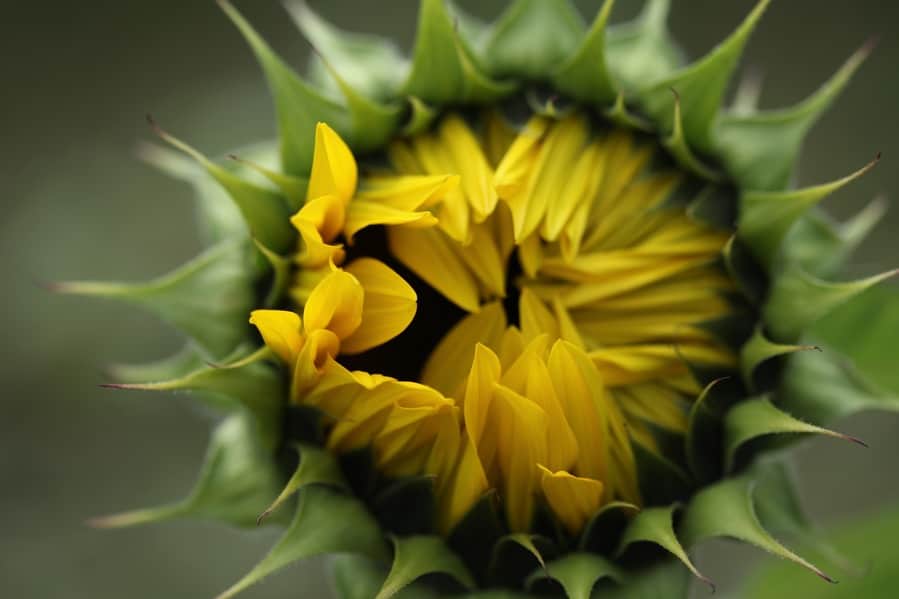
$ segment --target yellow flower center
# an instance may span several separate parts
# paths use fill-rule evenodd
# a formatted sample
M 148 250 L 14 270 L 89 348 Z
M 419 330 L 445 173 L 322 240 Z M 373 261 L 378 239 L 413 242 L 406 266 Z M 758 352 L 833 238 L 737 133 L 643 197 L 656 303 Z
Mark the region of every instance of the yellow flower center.
M 726 296 L 733 286 L 717 259 L 730 234 L 693 220 L 677 197 L 689 178 L 665 164 L 654 143 L 642 143 L 631 131 L 594 125 L 582 114 L 556 120 L 535 115 L 517 133 L 496 116 L 487 116 L 475 127 L 456 114 L 445 117 L 432 132 L 396 141 L 387 149 L 388 166 L 366 170 L 360 180 L 356 159 L 336 133 L 320 123 L 306 204 L 292 220 L 301 238 L 293 297 L 304 313 L 258 310 L 251 317 L 267 344 L 292 370 L 292 401 L 318 407 L 331 422 L 327 445 L 337 453 L 370 445 L 379 468 L 389 476 L 434 475 L 441 529 L 448 532 L 488 490 L 496 490 L 511 531 L 529 531 L 539 501 L 574 535 L 604 503 L 617 500 L 641 504 L 633 446 L 657 452 L 654 429 L 684 433 L 689 403 L 700 391 L 690 367 L 732 369 L 735 353 L 702 326 L 732 312 Z

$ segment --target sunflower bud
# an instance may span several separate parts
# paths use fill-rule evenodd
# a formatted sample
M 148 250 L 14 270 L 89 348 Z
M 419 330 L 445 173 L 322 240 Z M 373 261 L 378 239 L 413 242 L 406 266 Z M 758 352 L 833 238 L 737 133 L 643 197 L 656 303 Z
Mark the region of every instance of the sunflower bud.
M 682 596 L 689 573 L 708 583 L 687 554 L 692 545 L 711 537 L 734 537 L 831 578 L 772 537 L 768 523 L 803 525 L 788 501 L 793 488 L 780 459 L 762 454 L 793 436 L 813 434 L 858 441 L 825 428 L 833 418 L 878 402 L 841 404 L 817 386 L 859 390 L 857 376 L 805 338 L 807 327 L 853 296 L 894 273 L 839 283 L 827 280 L 878 217 L 875 210 L 843 230 L 822 219 L 816 204 L 870 170 L 876 160 L 848 176 L 805 189 L 788 188 L 803 137 L 869 53 L 862 48 L 818 92 L 794 107 L 773 112 L 723 108 L 724 95 L 744 48 L 770 2 L 761 0 L 738 28 L 709 54 L 686 66 L 665 27 L 669 1 L 649 0 L 637 21 L 611 28 L 612 0 L 607 0 L 589 27 L 566 0 L 515 0 L 491 28 L 439 0 L 422 0 L 415 49 L 407 61 L 388 40 L 342 32 L 299 2 L 287 7 L 316 52 L 307 80 L 292 71 L 230 3 L 220 4 L 248 42 L 270 83 L 279 123 L 279 157 L 244 151 L 220 165 L 155 126 L 158 134 L 200 168 L 159 147 L 147 153 L 154 162 L 197 184 L 213 247 L 182 269 L 143 286 L 71 282 L 68 291 L 118 298 L 146 307 L 184 331 L 192 339 L 184 353 L 162 364 L 123 369 L 120 387 L 188 391 L 224 414 L 196 491 L 180 504 L 100 519 L 110 527 L 194 514 L 238 523 L 286 522 L 285 534 L 267 557 L 220 597 L 230 597 L 287 564 L 315 555 L 338 553 L 337 586 L 346 597 L 425 596 L 496 589 L 586 598 L 600 579 L 623 592 Z

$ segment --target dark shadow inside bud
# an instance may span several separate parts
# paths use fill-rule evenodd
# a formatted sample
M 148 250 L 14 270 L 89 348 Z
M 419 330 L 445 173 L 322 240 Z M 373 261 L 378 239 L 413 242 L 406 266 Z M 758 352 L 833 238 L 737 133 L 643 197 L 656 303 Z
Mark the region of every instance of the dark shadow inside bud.
M 417 381 L 429 355 L 450 329 L 466 315 L 465 311 L 455 305 L 431 287 L 393 257 L 388 250 L 386 230 L 383 226 L 365 228 L 355 236 L 353 245 L 348 247 L 347 264 L 356 258 L 367 257 L 378 259 L 391 268 L 413 288 L 417 295 L 417 311 L 413 320 L 403 333 L 386 343 L 358 355 L 340 356 L 339 361 L 349 369 L 383 374 L 400 380 Z

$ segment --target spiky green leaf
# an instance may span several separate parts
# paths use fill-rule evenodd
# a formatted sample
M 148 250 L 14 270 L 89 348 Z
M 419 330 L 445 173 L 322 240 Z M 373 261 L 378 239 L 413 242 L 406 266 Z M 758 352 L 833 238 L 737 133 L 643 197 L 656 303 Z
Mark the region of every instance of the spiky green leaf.
M 343 78 L 329 63 L 325 61 L 325 67 L 329 70 L 336 81 L 350 113 L 353 133 L 352 140 L 355 148 L 362 151 L 380 148 L 388 142 L 394 134 L 399 126 L 403 117 L 403 105 L 397 102 L 383 103 L 366 97 L 347 82 Z
M 256 184 L 237 175 L 233 172 L 210 160 L 196 149 L 161 129 L 150 118 L 150 123 L 156 133 L 169 144 L 195 159 L 226 191 L 238 208 L 251 235 L 261 240 L 278 251 L 287 252 L 295 242 L 296 236 L 288 221 L 289 213 L 287 199 L 274 190 Z
M 613 501 L 603 506 L 586 524 L 577 545 L 579 551 L 608 554 L 614 551 L 624 531 L 634 515 L 640 511 L 639 506 L 621 501 Z
M 293 563 L 313 556 L 334 553 L 348 553 L 361 555 L 380 560 L 387 560 L 388 552 L 377 524 L 368 513 L 363 504 L 356 499 L 326 486 L 310 485 L 301 490 L 296 513 L 288 529 L 267 556 L 244 577 L 216 598 L 226 599 L 234 596 L 258 582 L 270 574 Z
M 815 597 L 819 599 L 892 599 L 899 584 L 899 547 L 893 540 L 899 536 L 899 510 L 893 505 L 881 511 L 850 520 L 829 536 L 833 544 L 865 566 L 861 570 L 843 580 L 837 585 L 822 588 L 819 582 L 810 577 L 798 575 L 797 571 L 782 564 L 770 561 L 763 564 L 761 570 L 750 574 L 747 578 L 741 596 L 747 599 L 791 599 L 795 597 Z M 821 548 L 819 541 L 815 540 L 805 545 L 811 553 Z
M 899 330 L 899 292 L 895 285 L 883 285 L 869 290 L 831 313 L 817 324 L 812 333 L 854 360 L 862 373 L 876 383 L 895 394 L 899 394 L 899 369 L 895 368 L 896 330 Z
M 407 136 L 412 136 L 423 132 L 428 129 L 439 116 L 439 112 L 424 102 L 414 96 L 410 96 L 408 100 L 410 108 L 408 119 L 402 129 L 401 134 Z
M 839 95 L 871 51 L 871 45 L 866 45 L 852 56 L 833 77 L 816 92 L 805 100 L 790 108 L 751 114 L 734 114 L 722 116 L 715 130 L 717 153 L 737 183 L 744 188 L 768 191 L 782 190 L 788 186 L 804 139 L 808 132 Z
M 284 296 L 288 288 L 292 271 L 292 264 L 289 258 L 279 255 L 267 247 L 258 240 L 254 240 L 255 245 L 272 269 L 272 274 L 271 285 L 262 304 L 267 307 L 274 307 Z
M 770 0 L 760 0 L 754 9 L 732 35 L 700 60 L 640 92 L 639 97 L 645 109 L 660 125 L 661 130 L 667 134 L 673 130 L 674 100 L 670 90 L 675 89 L 681 97 L 683 107 L 684 134 L 690 146 L 702 152 L 713 152 L 712 127 L 722 103 L 727 86 L 750 36 L 765 10 Z
M 228 413 L 242 408 L 252 414 L 257 425 L 260 442 L 269 450 L 273 450 L 279 441 L 282 402 L 286 392 L 281 375 L 268 365 L 258 361 L 231 368 L 203 367 L 179 378 L 160 382 L 107 385 L 113 388 L 152 391 L 184 392 L 194 394 L 207 405 L 216 410 Z
M 296 443 L 295 447 L 299 455 L 299 463 L 294 473 L 274 501 L 258 516 L 257 523 L 261 523 L 289 499 L 305 486 L 314 484 L 323 485 L 329 485 L 337 489 L 349 490 L 341 472 L 340 467 L 332 453 L 322 448 L 310 444 Z
M 577 49 L 553 72 L 552 81 L 555 88 L 582 102 L 603 106 L 614 103 L 618 94 L 617 88 L 611 77 L 606 61 L 606 31 L 614 0 L 605 0 L 591 27 Z
M 371 599 L 378 593 L 384 582 L 388 571 L 386 566 L 368 558 L 356 555 L 339 555 L 334 557 L 332 570 L 336 595 L 341 599 Z M 439 599 L 439 593 L 424 585 L 412 584 L 399 591 L 393 599 Z
M 603 590 L 601 599 L 686 599 L 691 596 L 690 591 L 691 574 L 681 563 L 675 560 L 668 560 L 655 566 L 635 571 L 628 572 L 625 584 L 617 587 Z
M 547 564 L 545 569 L 536 571 L 528 578 L 527 585 L 531 590 L 541 581 L 548 579 L 554 580 L 562 586 L 569 599 L 590 599 L 594 586 L 599 580 L 608 578 L 621 583 L 624 579 L 624 574 L 615 564 L 598 555 L 589 553 L 569 553 L 564 557 Z
M 624 127 L 630 128 L 639 131 L 650 132 L 654 129 L 651 123 L 634 113 L 630 111 L 625 101 L 623 94 L 619 93 L 617 96 L 613 105 L 604 111 L 605 116 L 614 123 L 618 124 Z
M 254 524 L 259 513 L 277 492 L 280 476 L 270 453 L 261 446 L 256 436 L 255 424 L 247 414 L 236 414 L 229 417 L 218 425 L 211 438 L 205 461 L 197 482 L 187 498 L 173 504 L 156 508 L 144 509 L 94 520 L 93 524 L 103 527 L 122 527 L 184 517 L 201 518 L 225 522 L 239 526 L 250 526 Z
M 308 176 L 312 162 L 315 124 L 320 121 L 326 122 L 342 135 L 352 140 L 353 138 L 349 113 L 343 106 L 331 99 L 325 97 L 305 82 L 280 58 L 237 10 L 226 0 L 217 0 L 224 11 L 243 35 L 253 51 L 265 74 L 274 100 L 278 120 L 282 165 L 285 172 L 291 175 L 301 177 Z
M 723 468 L 721 461 L 721 444 L 723 411 L 734 402 L 733 394 L 738 391 L 731 379 L 716 379 L 707 384 L 693 403 L 690 409 L 687 431 L 684 439 L 686 463 L 695 479 L 700 482 L 706 482 L 718 478 Z
M 406 94 L 434 104 L 485 102 L 495 100 L 509 93 L 515 88 L 511 85 L 494 81 L 481 71 L 471 50 L 458 33 L 443 0 L 421 0 L 418 31 L 411 72 L 403 88 Z
M 796 221 L 812 207 L 830 195 L 862 176 L 875 166 L 879 159 L 879 154 L 874 160 L 855 172 L 841 179 L 829 183 L 797 190 L 772 192 L 752 191 L 745 191 L 740 199 L 739 234 L 746 242 L 760 261 L 770 267 L 777 256 L 783 241 Z
M 222 358 L 231 352 L 247 336 L 246 315 L 253 306 L 255 269 L 244 242 L 225 242 L 206 251 L 186 264 L 167 274 L 146 283 L 76 282 L 61 283 L 53 287 L 60 292 L 113 299 L 141 307 L 174 326 L 192 339 L 212 358 Z
M 872 410 L 899 412 L 899 393 L 887 391 L 878 387 L 867 380 L 844 358 L 833 350 L 826 352 L 804 352 L 791 357 L 782 379 L 781 387 L 777 393 L 778 403 L 785 409 L 797 414 L 814 423 L 825 425 L 855 413 Z M 892 335 L 895 329 L 888 329 L 882 333 Z
M 787 260 L 797 263 L 811 274 L 821 277 L 829 277 L 839 272 L 849 257 L 881 220 L 887 209 L 887 203 L 881 198 L 876 198 L 849 220 L 838 224 L 822 212 L 811 210 L 795 224 L 782 247 Z
M 862 292 L 895 275 L 898 271 L 891 271 L 858 280 L 846 282 L 827 282 L 812 276 L 796 266 L 792 266 L 779 275 L 774 281 L 768 299 L 763 308 L 763 317 L 774 339 L 789 342 L 799 338 L 800 334 L 819 319 Z
M 750 250 L 736 233 L 728 241 L 722 251 L 725 267 L 732 278 L 736 283 L 742 295 L 754 305 L 759 305 L 767 294 L 769 285 L 769 278 Z
M 583 20 L 568 0 L 515 0 L 502 15 L 493 30 L 485 52 L 486 61 L 491 74 L 498 77 L 515 77 L 532 80 L 541 80 L 549 78 L 558 66 L 567 60 L 575 52 L 584 35 L 584 25 Z
M 186 182 L 193 188 L 197 206 L 198 223 L 202 240 L 205 244 L 214 245 L 226 239 L 230 240 L 247 235 L 247 225 L 236 204 L 228 195 L 227 191 L 199 164 L 192 158 L 174 150 L 148 142 L 139 144 L 138 156 L 144 161 L 172 178 Z
M 315 50 L 348 85 L 366 97 L 376 100 L 386 100 L 395 98 L 407 74 L 409 63 L 392 40 L 378 36 L 344 31 L 328 22 L 316 13 L 302 0 L 289 0 L 285 5 L 294 21 Z
M 179 351 L 172 355 L 155 361 L 142 364 L 115 364 L 105 369 L 116 383 L 138 383 L 148 381 L 168 380 L 184 376 L 200 368 L 205 364 L 202 352 L 191 343 L 187 343 Z
M 740 370 L 745 385 L 751 390 L 755 389 L 754 373 L 759 366 L 773 358 L 801 351 L 820 351 L 819 347 L 808 345 L 801 345 L 781 344 L 770 341 L 766 336 L 762 327 L 757 327 L 750 339 L 743 345 L 740 351 Z
M 716 537 L 733 538 L 747 543 L 782 558 L 796 563 L 808 569 L 830 583 L 834 581 L 812 564 L 785 547 L 770 535 L 760 523 L 755 510 L 753 499 L 753 483 L 751 478 L 738 477 L 725 480 L 705 488 L 695 495 L 688 506 L 678 529 L 679 537 L 686 547 L 691 547 L 704 540 Z
M 610 27 L 606 36 L 606 54 L 609 68 L 614 79 L 626 94 L 631 95 L 650 84 L 666 78 L 678 69 L 683 61 L 683 54 L 673 40 L 666 27 L 666 23 L 670 9 L 671 0 L 647 0 L 642 13 L 635 21 L 623 25 Z
M 770 435 L 781 434 L 815 434 L 827 436 L 862 444 L 858 439 L 805 422 L 785 412 L 771 403 L 770 399 L 765 397 L 744 400 L 736 404 L 726 413 L 724 430 L 725 438 L 725 469 L 730 472 L 735 465 L 738 450 L 751 440 Z
M 289 212 L 297 212 L 305 202 L 306 194 L 308 187 L 308 177 L 301 177 L 285 174 L 272 169 L 237 154 L 229 154 L 230 159 L 259 174 L 279 189 L 287 203 Z
M 676 505 L 670 505 L 666 507 L 655 507 L 643 509 L 631 522 L 624 534 L 617 551 L 618 556 L 622 555 L 633 543 L 651 543 L 659 546 L 669 552 L 679 560 L 698 578 L 714 589 L 712 582 L 699 572 L 692 562 L 675 534 L 673 523 Z
M 762 459 L 753 466 L 752 471 L 757 483 L 755 505 L 759 520 L 765 528 L 773 533 L 785 535 L 798 541 L 803 547 L 814 545 L 819 553 L 827 558 L 829 562 L 839 565 L 844 570 L 853 568 L 852 560 L 848 558 L 835 546 L 824 535 L 806 515 L 798 494 L 798 487 L 785 459 Z
M 684 126 L 680 95 L 672 88 L 672 93 L 674 97 L 674 101 L 671 133 L 663 139 L 663 144 L 679 164 L 688 171 L 700 177 L 710 181 L 721 181 L 723 176 L 698 158 L 690 147 Z
M 446 574 L 468 589 L 474 588 L 475 582 L 457 555 L 449 549 L 442 538 L 435 536 L 410 536 L 394 539 L 394 560 L 389 573 L 375 599 L 388 599 L 395 596 L 399 591 L 415 580 L 429 574 Z

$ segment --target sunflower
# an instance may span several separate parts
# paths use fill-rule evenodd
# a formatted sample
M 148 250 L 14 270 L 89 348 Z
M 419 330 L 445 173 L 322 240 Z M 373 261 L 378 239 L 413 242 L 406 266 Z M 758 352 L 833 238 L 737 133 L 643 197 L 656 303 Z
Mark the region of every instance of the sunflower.
M 820 395 L 820 384 L 854 390 L 858 409 L 877 403 L 848 366 L 806 342 L 803 331 L 838 305 L 893 273 L 838 284 L 824 280 L 877 219 L 876 205 L 843 229 L 822 217 L 815 204 L 877 163 L 831 183 L 799 190 L 788 187 L 803 135 L 842 89 L 870 50 L 865 46 L 811 98 L 782 112 L 756 112 L 744 96 L 739 112 L 720 110 L 728 82 L 768 1 L 762 0 L 733 34 L 704 57 L 686 67 L 665 28 L 668 1 L 650 0 L 636 22 L 608 27 L 613 1 L 606 1 L 589 28 L 565 0 L 516 0 L 491 28 L 440 0 L 422 0 L 417 43 L 410 63 L 385 39 L 341 32 L 300 3 L 288 7 L 316 51 L 308 81 L 296 76 L 230 4 L 220 2 L 258 57 L 274 94 L 280 130 L 276 164 L 265 149 L 237 151 L 228 163 L 216 163 L 154 125 L 158 134 L 203 166 L 199 173 L 158 147 L 147 158 L 196 182 L 209 175 L 221 188 L 201 184 L 202 210 L 215 245 L 191 264 L 147 286 L 70 282 L 64 290 L 126 299 L 148 307 L 186 331 L 192 340 L 183 353 L 160 364 L 118 370 L 126 388 L 192 391 L 227 417 L 219 424 L 201 481 L 191 496 L 178 504 L 100 519 L 99 525 L 124 525 L 195 514 L 241 524 L 281 521 L 296 496 L 296 510 L 281 540 L 256 568 L 222 595 L 228 598 L 279 568 L 315 554 L 353 554 L 337 562 L 337 590 L 345 597 L 431 596 L 480 588 L 588 597 L 599 579 L 610 579 L 610 594 L 660 591 L 681 597 L 689 571 L 704 581 L 686 550 L 709 536 L 735 537 L 830 577 L 776 540 L 767 528 L 784 523 L 803 531 L 789 505 L 791 485 L 779 449 L 783 435 L 819 434 L 857 441 L 823 427 L 848 408 Z

